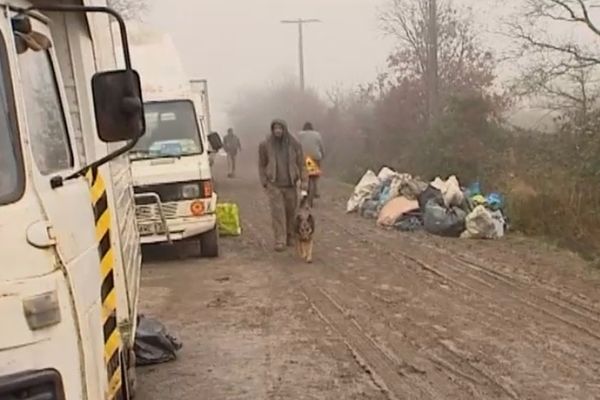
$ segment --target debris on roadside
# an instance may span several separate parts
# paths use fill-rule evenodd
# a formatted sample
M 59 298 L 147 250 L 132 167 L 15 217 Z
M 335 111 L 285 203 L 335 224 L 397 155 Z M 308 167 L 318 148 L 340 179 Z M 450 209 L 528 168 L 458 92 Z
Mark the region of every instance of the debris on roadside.
M 217 224 L 220 236 L 241 236 L 241 226 L 240 219 L 239 208 L 237 204 L 229 203 L 219 203 L 216 210 L 217 220 Z
M 439 177 L 428 183 L 407 173 L 398 173 L 384 166 L 377 175 L 371 170 L 367 171 L 355 187 L 352 195 L 348 201 L 346 210 L 349 214 L 355 212 L 365 218 L 375 219 L 380 227 L 408 232 L 423 230 L 435 235 L 471 239 L 498 239 L 504 237 L 507 227 L 507 220 L 504 213 L 504 197 L 498 193 L 492 193 L 486 196 L 482 191 L 480 183 L 476 182 L 466 188 L 462 187 L 456 175 L 444 180 Z
M 134 347 L 137 366 L 145 366 L 159 364 L 177 360 L 177 353 L 182 347 L 182 343 L 175 337 L 168 333 L 167 329 L 162 323 L 155 319 L 140 315 L 138 319 L 138 324 L 136 332 Z

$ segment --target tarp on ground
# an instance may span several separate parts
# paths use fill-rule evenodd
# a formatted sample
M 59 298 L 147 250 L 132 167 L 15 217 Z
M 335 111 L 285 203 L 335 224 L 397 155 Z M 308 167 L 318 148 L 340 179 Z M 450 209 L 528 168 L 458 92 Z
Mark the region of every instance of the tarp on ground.
M 377 222 L 378 225 L 384 227 L 389 227 L 393 226 L 398 219 L 403 215 L 411 211 L 419 209 L 419 203 L 416 201 L 408 199 L 404 197 L 397 197 L 387 202 L 387 203 L 382 209 L 379 215 Z

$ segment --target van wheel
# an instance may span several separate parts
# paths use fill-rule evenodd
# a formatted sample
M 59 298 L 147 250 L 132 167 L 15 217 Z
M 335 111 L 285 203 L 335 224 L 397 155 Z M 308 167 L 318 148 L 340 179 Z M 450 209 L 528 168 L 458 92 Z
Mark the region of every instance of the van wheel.
M 219 237 L 218 228 L 216 225 L 213 229 L 201 235 L 199 239 L 201 249 L 201 256 L 209 258 L 215 258 L 219 256 Z

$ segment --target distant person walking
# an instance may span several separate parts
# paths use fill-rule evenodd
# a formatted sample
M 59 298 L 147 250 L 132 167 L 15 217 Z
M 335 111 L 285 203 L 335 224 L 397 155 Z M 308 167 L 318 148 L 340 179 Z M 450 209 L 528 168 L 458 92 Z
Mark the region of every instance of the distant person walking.
M 286 122 L 282 120 L 274 120 L 271 125 L 271 135 L 259 145 L 259 174 L 261 183 L 267 194 L 269 199 L 275 243 L 275 250 L 279 252 L 284 251 L 286 247 L 294 245 L 294 221 L 298 203 L 298 185 L 305 196 L 307 187 L 307 179 L 304 156 L 301 145 L 289 132 Z
M 313 124 L 307 121 L 304 125 L 303 130 L 299 132 L 298 139 L 302 146 L 305 157 L 310 157 L 320 171 L 322 162 L 325 156 L 325 151 L 321 134 L 315 130 Z M 314 185 L 315 193 L 313 194 L 315 198 L 319 198 L 319 192 L 317 183 L 319 178 L 315 176 L 310 178 L 314 180 Z
M 236 169 L 236 158 L 238 154 L 242 150 L 241 143 L 239 139 L 235 134 L 232 128 L 229 128 L 225 137 L 223 145 L 224 149 L 227 154 L 228 164 L 228 177 L 231 178 L 235 177 Z

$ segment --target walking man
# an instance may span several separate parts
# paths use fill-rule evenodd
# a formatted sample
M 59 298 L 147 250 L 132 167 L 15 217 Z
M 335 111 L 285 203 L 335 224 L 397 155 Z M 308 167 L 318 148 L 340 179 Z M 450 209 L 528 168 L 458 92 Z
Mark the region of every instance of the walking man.
M 292 246 L 294 241 L 294 223 L 295 215 L 298 204 L 298 185 L 305 196 L 307 185 L 307 177 L 303 152 L 300 144 L 289 132 L 286 122 L 282 120 L 274 120 L 271 125 L 271 135 L 259 145 L 259 174 L 261 183 L 268 196 L 272 219 L 272 223 L 275 241 L 275 250 L 279 252 L 285 251 L 286 246 Z
M 306 157 L 310 157 L 316 164 L 320 170 L 322 162 L 325 156 L 325 151 L 321 134 L 315 130 L 311 122 L 306 122 L 302 131 L 298 135 L 298 139 L 302 145 L 303 151 Z M 316 176 L 310 178 L 314 180 L 314 191 L 315 189 L 314 197 L 319 198 L 319 192 L 317 183 L 319 178 Z
M 229 128 L 225 137 L 223 145 L 224 149 L 227 154 L 228 164 L 228 177 L 231 178 L 235 177 L 236 167 L 236 158 L 238 154 L 242 150 L 241 143 L 239 139 L 235 134 L 232 128 Z

